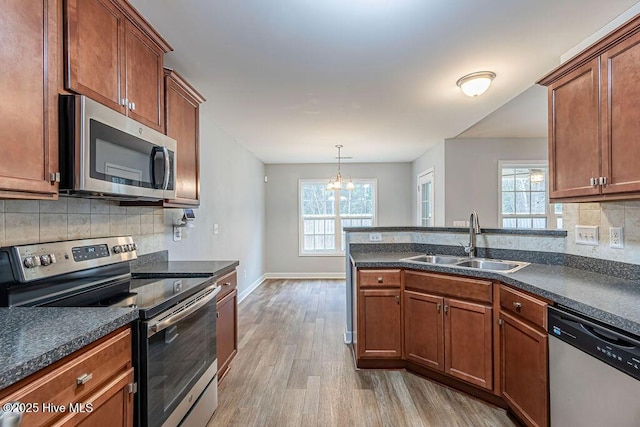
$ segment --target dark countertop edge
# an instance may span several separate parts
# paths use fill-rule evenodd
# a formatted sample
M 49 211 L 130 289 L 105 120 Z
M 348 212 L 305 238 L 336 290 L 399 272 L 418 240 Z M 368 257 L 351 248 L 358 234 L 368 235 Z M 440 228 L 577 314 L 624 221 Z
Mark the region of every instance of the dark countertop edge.
M 132 270 L 132 276 L 135 278 L 169 278 L 192 277 L 213 277 L 217 278 L 226 274 L 232 271 L 240 264 L 238 260 L 231 261 L 224 260 L 226 261 L 171 261 L 159 263 L 147 264 L 142 268 L 148 270 L 152 269 L 154 265 L 158 265 L 158 271 L 138 271 Z M 193 273 L 181 272 L 173 272 L 159 271 L 166 268 L 161 266 L 173 263 L 183 263 L 198 264 L 204 266 L 213 262 L 222 263 L 228 263 L 227 265 L 212 271 L 205 271 L 206 267 L 201 271 Z
M 133 308 L 130 311 L 107 323 L 72 339 L 38 356 L 4 371 L 0 372 L 0 391 L 53 364 L 114 331 L 138 319 L 138 310 Z
M 465 233 L 469 233 L 469 227 L 438 227 L 394 226 L 392 227 L 345 227 L 343 231 L 350 232 L 436 232 Z M 485 228 L 481 228 L 481 232 L 487 234 L 525 235 L 529 235 L 555 237 L 567 237 L 567 230 L 550 230 L 534 229 L 530 230 L 522 229 L 507 229 Z
M 436 264 L 432 265 L 418 264 L 400 261 L 355 261 L 351 255 L 349 260 L 358 268 L 397 268 L 454 274 L 470 277 L 495 280 L 541 297 L 563 306 L 574 310 L 580 314 L 634 335 L 640 336 L 640 324 L 617 315 L 543 289 L 517 279 L 511 275 L 488 271 L 465 269 Z M 413 256 L 410 254 L 403 254 L 403 258 L 407 256 Z

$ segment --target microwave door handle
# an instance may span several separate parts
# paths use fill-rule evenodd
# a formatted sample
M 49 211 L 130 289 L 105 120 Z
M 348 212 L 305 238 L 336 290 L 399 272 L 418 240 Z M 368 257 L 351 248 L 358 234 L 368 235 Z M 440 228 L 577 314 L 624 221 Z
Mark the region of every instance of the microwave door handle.
M 151 183 L 153 188 L 156 189 L 160 188 L 158 184 L 157 185 L 156 174 L 156 161 L 155 163 L 156 155 L 160 152 L 162 152 L 162 147 L 154 146 L 152 149 L 150 157 L 151 169 Z
M 170 165 L 169 152 L 167 148 L 168 147 L 162 147 L 162 151 L 164 156 L 164 173 L 163 190 L 167 190 L 168 189 L 170 174 Z

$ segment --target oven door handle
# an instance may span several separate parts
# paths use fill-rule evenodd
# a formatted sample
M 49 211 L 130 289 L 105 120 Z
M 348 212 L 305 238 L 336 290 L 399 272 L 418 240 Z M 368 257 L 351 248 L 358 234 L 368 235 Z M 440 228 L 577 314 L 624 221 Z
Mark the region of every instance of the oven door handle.
M 177 323 L 194 313 L 207 304 L 220 293 L 220 288 L 216 283 L 206 288 L 195 296 L 173 308 L 169 312 L 176 312 L 160 319 L 160 320 L 150 322 L 147 327 L 147 337 L 150 337 L 163 330 Z M 162 315 L 157 316 L 162 317 Z

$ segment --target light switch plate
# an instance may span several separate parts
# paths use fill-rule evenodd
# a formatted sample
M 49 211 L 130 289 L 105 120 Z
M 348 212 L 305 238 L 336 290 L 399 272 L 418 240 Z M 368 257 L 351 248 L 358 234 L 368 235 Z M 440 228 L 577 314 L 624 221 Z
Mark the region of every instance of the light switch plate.
M 369 241 L 372 242 L 382 242 L 382 233 L 369 233 Z
M 599 226 L 589 226 L 575 225 L 575 244 L 585 245 L 598 246 L 599 242 Z

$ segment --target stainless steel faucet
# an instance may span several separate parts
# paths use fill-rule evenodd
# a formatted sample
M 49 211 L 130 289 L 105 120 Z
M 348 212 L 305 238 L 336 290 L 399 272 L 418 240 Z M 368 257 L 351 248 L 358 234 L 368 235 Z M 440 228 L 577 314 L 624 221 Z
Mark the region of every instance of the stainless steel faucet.
M 465 252 L 468 253 L 470 258 L 474 258 L 476 255 L 476 235 L 481 233 L 477 211 L 473 211 L 470 216 L 469 227 L 469 244 L 465 248 Z

